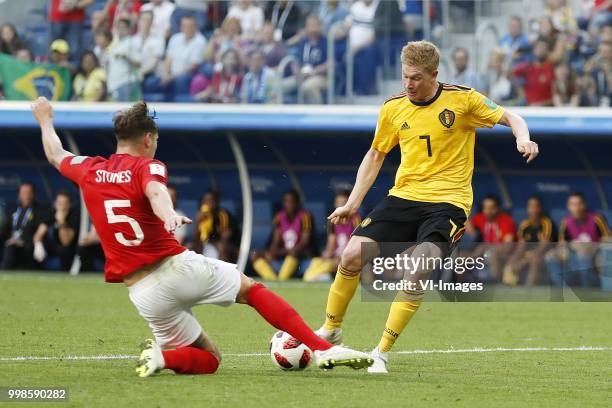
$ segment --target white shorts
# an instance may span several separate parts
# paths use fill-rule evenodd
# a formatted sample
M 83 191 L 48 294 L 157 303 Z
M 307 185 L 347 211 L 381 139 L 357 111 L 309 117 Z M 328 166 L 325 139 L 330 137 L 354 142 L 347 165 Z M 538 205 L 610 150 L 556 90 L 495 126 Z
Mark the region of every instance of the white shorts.
M 177 348 L 192 344 L 200 336 L 202 328 L 192 313 L 191 308 L 196 305 L 209 304 L 228 306 L 234 303 L 241 285 L 241 275 L 234 264 L 208 258 L 191 251 L 186 251 L 168 259 L 153 272 L 133 285 L 129 287 L 129 296 L 139 313 L 148 323 L 158 344 L 163 348 Z

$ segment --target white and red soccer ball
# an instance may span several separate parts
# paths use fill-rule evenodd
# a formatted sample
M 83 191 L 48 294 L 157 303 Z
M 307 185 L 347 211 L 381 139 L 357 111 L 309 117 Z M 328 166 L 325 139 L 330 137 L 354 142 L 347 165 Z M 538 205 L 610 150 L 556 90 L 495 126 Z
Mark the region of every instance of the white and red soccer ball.
M 303 370 L 308 366 L 312 358 L 312 351 L 304 344 L 284 331 L 278 331 L 273 336 L 270 342 L 270 353 L 273 363 L 279 368 L 283 370 Z

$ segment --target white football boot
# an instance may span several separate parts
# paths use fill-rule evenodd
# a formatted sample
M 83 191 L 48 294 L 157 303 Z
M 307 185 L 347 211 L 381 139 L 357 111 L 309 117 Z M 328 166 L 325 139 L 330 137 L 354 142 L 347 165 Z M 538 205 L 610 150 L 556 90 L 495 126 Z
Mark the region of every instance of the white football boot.
M 335 345 L 342 345 L 343 332 L 341 328 L 334 329 L 330 331 L 323 326 L 314 332 L 321 338 L 326 341 Z
M 388 373 L 387 367 L 388 359 L 388 352 L 383 352 L 385 353 L 379 351 L 378 346 L 371 351 L 370 355 L 374 362 L 368 369 L 368 373 L 373 373 L 384 374 Z
M 151 339 L 146 339 L 140 346 L 141 351 L 136 370 L 137 374 L 141 377 L 148 377 L 163 369 L 165 365 L 165 362 L 160 348 L 155 341 Z
M 356 369 L 370 367 L 374 361 L 369 354 L 353 350 L 339 345 L 336 345 L 327 350 L 318 350 L 314 352 L 316 366 L 322 369 L 331 369 L 337 366 L 347 366 Z

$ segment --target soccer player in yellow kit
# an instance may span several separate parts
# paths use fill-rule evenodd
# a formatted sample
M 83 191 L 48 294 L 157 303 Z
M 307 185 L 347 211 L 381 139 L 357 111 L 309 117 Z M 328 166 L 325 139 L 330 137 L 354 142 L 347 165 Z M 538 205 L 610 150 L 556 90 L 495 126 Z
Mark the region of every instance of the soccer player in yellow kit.
M 317 332 L 322 338 L 339 345 L 343 339 L 341 325 L 349 303 L 357 289 L 362 263 L 362 243 L 389 242 L 416 242 L 415 252 L 430 257 L 443 256 L 461 236 L 473 202 L 471 182 L 474 164 L 475 129 L 500 124 L 510 127 L 516 139 L 517 149 L 529 163 L 538 155 L 538 145 L 531 140 L 526 123 L 521 117 L 501 107 L 474 90 L 463 86 L 444 84 L 437 81 L 439 52 L 436 46 L 426 41 L 408 42 L 402 51 L 401 57 L 404 92 L 388 99 L 381 108 L 373 142 L 358 170 L 355 185 L 346 204 L 338 208 L 328 217 L 332 223 L 342 223 L 356 211 L 378 175 L 386 155 L 399 143 L 401 151 L 401 162 L 397 171 L 395 183 L 388 196 L 380 202 L 355 230 L 342 255 L 335 279 L 329 291 L 325 323 Z M 375 364 L 367 370 L 372 373 L 386 373 L 389 350 L 419 307 L 424 293 L 420 290 L 398 292 L 392 304 L 380 342 L 372 351 Z

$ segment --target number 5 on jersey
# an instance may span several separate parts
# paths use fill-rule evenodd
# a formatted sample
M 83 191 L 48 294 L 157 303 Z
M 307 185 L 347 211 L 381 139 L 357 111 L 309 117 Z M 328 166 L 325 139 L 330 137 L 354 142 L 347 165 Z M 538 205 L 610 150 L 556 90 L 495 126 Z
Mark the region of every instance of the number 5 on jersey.
M 115 237 L 120 244 L 127 246 L 138 246 L 142 243 L 144 236 L 142 229 L 136 220 L 126 215 L 118 215 L 113 212 L 113 208 L 128 208 L 132 205 L 129 200 L 106 200 L 104 203 L 108 224 L 123 223 L 129 223 L 134 232 L 136 238 L 133 240 L 129 240 L 120 232 L 115 233 Z

